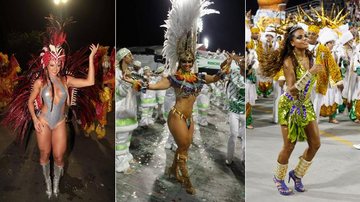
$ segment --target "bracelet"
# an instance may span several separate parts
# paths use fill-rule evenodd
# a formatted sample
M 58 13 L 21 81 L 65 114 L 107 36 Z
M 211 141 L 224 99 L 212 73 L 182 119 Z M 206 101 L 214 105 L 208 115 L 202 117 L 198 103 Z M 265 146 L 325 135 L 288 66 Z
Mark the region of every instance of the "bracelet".
M 141 92 L 146 93 L 146 91 L 149 87 L 149 82 L 145 81 L 147 82 L 142 82 L 141 85 L 141 89 L 140 90 Z
M 308 81 L 312 78 L 312 74 L 311 74 L 308 69 L 305 74 L 295 83 L 295 88 L 300 91 L 304 89 Z
M 140 91 L 140 90 L 142 86 L 140 82 L 141 81 L 135 80 L 132 82 L 132 85 L 133 89 L 137 90 L 135 91 Z
M 225 79 L 225 72 L 222 72 L 220 69 L 215 75 L 219 77 L 221 80 Z

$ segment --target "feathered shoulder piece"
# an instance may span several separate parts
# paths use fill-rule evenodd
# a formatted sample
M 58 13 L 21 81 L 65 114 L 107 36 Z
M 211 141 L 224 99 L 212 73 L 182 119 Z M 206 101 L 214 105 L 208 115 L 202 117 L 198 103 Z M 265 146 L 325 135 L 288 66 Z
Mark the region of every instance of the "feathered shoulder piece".
M 208 7 L 214 3 L 207 0 L 171 0 L 172 6 L 171 10 L 168 13 L 168 17 L 166 21 L 165 19 L 165 24 L 160 27 L 166 27 L 165 36 L 164 47 L 162 52 L 163 56 L 166 60 L 167 68 L 170 68 L 170 73 L 173 74 L 177 71 L 176 63 L 181 59 L 194 61 L 195 59 L 196 40 L 197 33 L 202 31 L 202 25 L 201 18 L 206 15 L 216 13 L 220 13 L 213 9 L 208 9 Z
M 36 79 L 41 79 L 42 68 L 31 68 L 25 72 L 14 81 L 17 83 L 11 96 L 11 100 L 7 106 L 6 110 L 4 111 L 3 118 L 0 123 L 5 126 L 12 130 L 16 136 L 16 142 L 23 143 L 25 138 L 31 133 L 32 123 L 31 115 L 28 109 L 28 105 L 27 104 L 32 90 L 33 84 Z M 39 95 L 34 102 L 35 106 L 35 111 L 38 112 L 41 107 L 41 100 Z M 30 63 L 40 63 L 39 61 L 35 62 L 37 59 L 33 59 Z M 33 65 L 37 67 L 40 67 L 40 65 Z

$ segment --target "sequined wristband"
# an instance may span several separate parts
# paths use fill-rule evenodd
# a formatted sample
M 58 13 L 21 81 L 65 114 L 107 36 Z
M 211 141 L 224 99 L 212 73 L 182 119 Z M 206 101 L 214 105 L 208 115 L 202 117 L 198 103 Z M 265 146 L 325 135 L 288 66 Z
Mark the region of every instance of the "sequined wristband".
M 306 85 L 307 82 L 311 79 L 312 75 L 309 71 L 305 71 L 307 72 L 295 83 L 295 88 L 299 90 L 300 91 L 304 89 Z

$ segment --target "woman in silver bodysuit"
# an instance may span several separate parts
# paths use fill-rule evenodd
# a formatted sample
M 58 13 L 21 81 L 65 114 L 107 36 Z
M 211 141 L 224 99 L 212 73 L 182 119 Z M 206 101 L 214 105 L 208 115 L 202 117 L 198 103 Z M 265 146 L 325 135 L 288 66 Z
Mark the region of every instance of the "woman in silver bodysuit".
M 79 88 L 94 85 L 95 78 L 94 65 L 94 57 L 99 45 L 92 44 L 90 47 L 91 53 L 89 57 L 89 69 L 87 78 L 76 78 L 71 76 L 61 77 L 58 73 L 63 66 L 65 61 L 65 55 L 64 51 L 59 44 L 51 44 L 45 48 L 41 58 L 42 66 L 44 69 L 44 76 L 37 79 L 34 83 L 28 102 L 28 107 L 35 127 L 38 146 L 40 151 L 40 163 L 43 169 L 43 173 L 45 178 L 47 188 L 46 193 L 50 199 L 52 194 L 58 197 L 59 191 L 59 181 L 63 173 L 64 161 L 64 154 L 66 150 L 67 140 L 65 117 L 65 105 L 69 104 L 68 87 Z M 54 172 L 53 187 L 51 186 L 50 169 L 50 161 L 49 159 L 51 150 L 54 158 Z M 36 106 L 41 109 L 39 114 L 35 114 L 35 100 L 38 98 L 42 99 L 42 106 Z
M 42 166 L 47 188 L 46 193 L 50 198 L 53 193 L 56 197 L 59 193 L 59 184 L 60 178 L 63 173 L 64 161 L 63 157 L 66 150 L 67 138 L 65 120 L 65 115 L 64 117 L 66 100 L 69 101 L 68 90 L 69 87 L 79 88 L 94 85 L 95 78 L 94 67 L 94 56 L 99 46 L 92 44 L 90 47 L 91 53 L 89 57 L 89 70 L 87 78 L 83 79 L 67 76 L 64 78 L 59 76 L 59 72 L 64 64 L 65 55 L 63 50 L 60 46 L 51 48 L 44 52 L 42 59 L 43 67 L 46 72 L 44 78 L 40 78 L 35 81 L 33 88 L 28 101 L 29 110 L 35 127 L 37 140 L 40 153 L 40 164 Z M 35 114 L 34 100 L 35 101 L 39 94 L 43 103 L 39 116 Z M 49 160 L 51 149 L 54 160 L 54 170 L 53 189 L 51 185 L 50 170 L 50 160 Z
M 0 123 L 10 129 L 16 137 L 15 143 L 27 145 L 26 141 L 32 133 L 33 125 L 35 129 L 38 147 L 40 152 L 40 161 L 45 179 L 46 185 L 46 193 L 49 199 L 53 194 L 58 197 L 59 191 L 59 182 L 64 170 L 64 154 L 66 150 L 67 142 L 67 131 L 65 117 L 65 113 L 73 116 L 83 127 L 92 123 L 96 116 L 96 110 L 93 104 L 101 101 L 98 97 L 99 85 L 94 85 L 95 79 L 95 72 L 94 61 L 99 45 L 92 44 L 90 47 L 91 52 L 88 57 L 88 48 L 83 48 L 73 53 L 68 52 L 66 56 L 62 45 L 67 44 L 64 29 L 66 26 L 73 22 L 71 18 L 59 21 L 55 16 L 51 15 L 45 18 L 47 21 L 46 32 L 42 35 L 44 45 L 40 55 L 29 61 L 30 66 L 18 79 L 14 91 L 12 95 L 12 99 L 9 103 Z M 54 161 L 53 181 L 50 176 L 50 153 L 52 153 Z M 93 86 L 90 88 L 84 88 L 82 87 Z M 72 118 L 68 117 L 66 119 L 70 120 Z

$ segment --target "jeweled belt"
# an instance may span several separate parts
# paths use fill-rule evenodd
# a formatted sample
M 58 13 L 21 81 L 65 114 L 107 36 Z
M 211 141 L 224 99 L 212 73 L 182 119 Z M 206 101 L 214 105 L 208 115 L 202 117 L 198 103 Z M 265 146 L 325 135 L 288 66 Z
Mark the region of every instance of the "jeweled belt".
M 285 95 L 289 100 L 294 101 L 294 103 L 291 108 L 290 111 L 290 115 L 292 115 L 295 111 L 300 117 L 302 114 L 303 118 L 306 118 L 307 113 L 306 108 L 304 104 L 306 97 L 307 93 L 308 93 L 311 81 L 310 79 L 305 86 L 304 90 L 299 92 L 296 100 L 289 94 L 291 93 L 286 92 Z M 301 115 L 301 111 L 303 112 Z
M 172 111 L 172 113 L 175 113 L 179 115 L 181 119 L 182 118 L 186 120 L 187 118 L 184 114 L 179 111 L 174 107 L 172 107 L 170 111 Z

